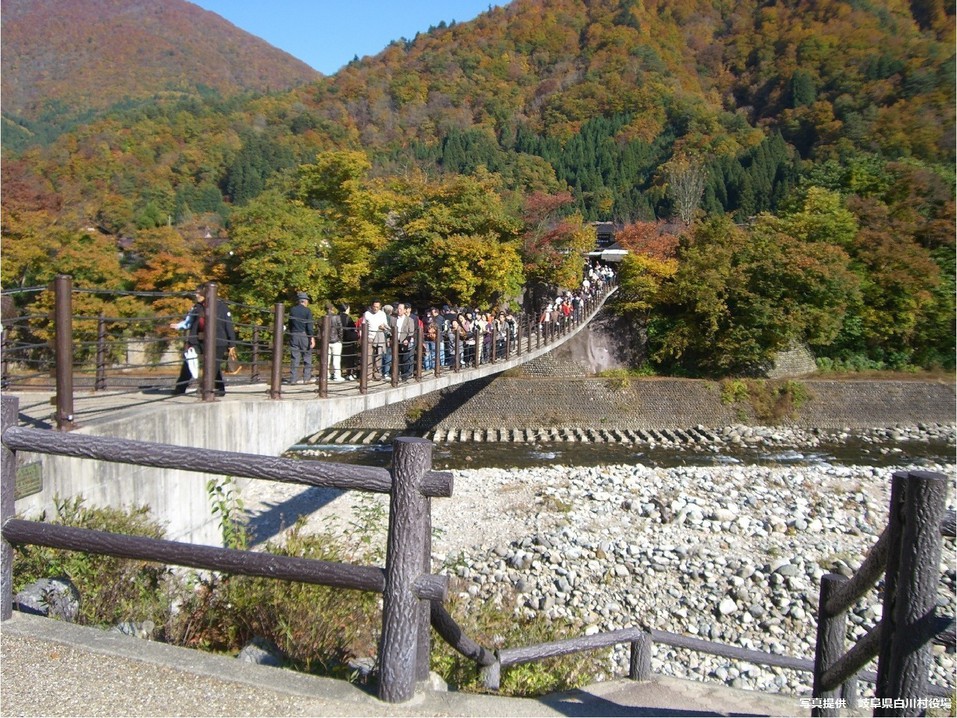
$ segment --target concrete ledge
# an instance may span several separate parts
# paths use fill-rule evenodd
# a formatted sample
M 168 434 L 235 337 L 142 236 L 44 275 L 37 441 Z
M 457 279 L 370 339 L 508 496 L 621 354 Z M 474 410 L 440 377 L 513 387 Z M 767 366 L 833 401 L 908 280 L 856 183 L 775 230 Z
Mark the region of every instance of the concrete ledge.
M 0 630 L 3 678 L 0 711 L 3 715 L 51 715 L 146 716 L 169 715 L 223 716 L 530 716 L 573 716 L 748 715 L 787 716 L 801 714 L 799 698 L 731 689 L 722 685 L 657 676 L 641 684 L 624 678 L 534 700 L 432 690 L 423 685 L 408 703 L 388 704 L 349 682 L 241 662 L 234 658 L 137 639 L 125 635 L 16 613 Z

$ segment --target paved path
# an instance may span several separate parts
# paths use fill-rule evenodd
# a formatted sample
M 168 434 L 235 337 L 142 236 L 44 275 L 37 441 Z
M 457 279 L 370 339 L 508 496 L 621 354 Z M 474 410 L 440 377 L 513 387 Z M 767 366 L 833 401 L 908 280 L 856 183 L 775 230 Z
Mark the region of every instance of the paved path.
M 433 690 L 424 687 L 406 704 L 386 704 L 359 688 L 344 681 L 306 675 L 287 670 L 242 663 L 235 659 L 131 638 L 124 635 L 16 613 L 0 630 L 0 669 L 2 673 L 0 716 L 516 716 L 787 716 L 810 715 L 798 697 L 767 695 L 710 684 L 662 677 L 641 684 L 624 679 L 537 699 L 521 699 Z M 861 711 L 844 715 L 865 715 Z

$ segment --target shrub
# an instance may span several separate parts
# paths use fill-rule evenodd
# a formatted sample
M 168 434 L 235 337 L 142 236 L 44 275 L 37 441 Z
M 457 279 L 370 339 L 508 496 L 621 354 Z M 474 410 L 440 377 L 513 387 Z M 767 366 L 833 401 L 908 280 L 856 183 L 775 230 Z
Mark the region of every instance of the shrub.
M 172 572 L 161 564 L 31 545 L 16 546 L 13 570 L 14 592 L 18 591 L 38 579 L 62 576 L 73 582 L 81 597 L 77 622 L 83 625 L 110 626 L 126 621 L 152 621 L 158 626 L 164 625 L 170 613 L 172 597 L 176 590 Z M 64 500 L 57 496 L 54 500 L 56 516 L 49 523 L 103 531 L 155 538 L 163 538 L 163 526 L 149 518 L 149 508 L 145 506 L 134 507 L 126 511 L 116 509 L 87 507 L 82 497 Z M 45 511 L 38 520 L 46 521 Z
M 450 590 L 451 599 L 445 607 L 470 638 L 489 649 L 526 646 L 582 635 L 581 626 L 549 620 L 539 615 L 530 619 L 516 615 L 492 601 L 473 601 L 465 603 L 457 597 L 458 591 Z M 609 648 L 553 658 L 503 669 L 499 694 L 511 696 L 532 697 L 581 687 L 597 680 L 608 667 Z M 464 657 L 442 641 L 436 640 L 432 652 L 432 667 L 449 685 L 466 692 L 485 692 L 477 663 Z
M 811 393 L 803 383 L 794 380 L 778 381 L 729 379 L 721 382 L 721 399 L 723 404 L 732 405 L 749 404 L 757 420 L 770 424 L 777 424 L 786 419 L 795 420 L 800 408 L 811 399 Z M 744 420 L 743 411 L 739 417 Z
M 198 580 L 192 594 L 182 606 L 170 636 L 172 642 L 203 650 L 236 652 L 257 635 L 276 644 L 286 659 L 288 667 L 305 672 L 348 678 L 348 661 L 355 657 L 375 655 L 381 618 L 378 595 L 370 593 L 259 577 L 219 575 Z M 334 537 L 326 534 L 308 534 L 304 532 L 304 521 L 300 521 L 288 531 L 282 544 L 270 543 L 263 548 L 267 553 L 339 562 L 346 560 Z
M 613 391 L 621 390 L 630 386 L 631 381 L 629 376 L 622 370 L 613 370 L 615 371 L 603 372 L 602 375 L 606 380 L 606 384 L 609 389 Z

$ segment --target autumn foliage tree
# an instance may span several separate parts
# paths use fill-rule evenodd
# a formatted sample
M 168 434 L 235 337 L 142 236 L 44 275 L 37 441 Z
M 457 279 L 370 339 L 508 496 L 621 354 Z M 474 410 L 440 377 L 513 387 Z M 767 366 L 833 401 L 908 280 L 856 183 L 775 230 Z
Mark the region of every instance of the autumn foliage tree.
M 663 222 L 637 222 L 625 226 L 616 235 L 616 242 L 629 252 L 622 260 L 618 268 L 618 292 L 615 299 L 616 311 L 630 319 L 635 332 L 636 355 L 641 363 L 648 359 L 648 329 L 654 312 L 661 301 L 661 292 L 666 283 L 673 278 L 678 268 L 677 252 L 679 241 L 678 236 L 663 231 Z
M 556 290 L 577 288 L 581 283 L 583 270 L 582 255 L 594 246 L 595 234 L 593 229 L 585 225 L 583 218 L 578 212 L 569 212 L 573 199 L 570 193 L 549 194 L 536 192 L 526 197 L 522 212 L 524 231 L 522 237 L 522 250 L 526 279 L 534 294 L 554 294 Z
M 307 291 L 314 299 L 327 296 L 328 258 L 328 227 L 322 215 L 289 198 L 277 190 L 269 190 L 235 211 L 230 224 L 230 241 L 224 245 L 226 276 L 224 294 L 241 303 L 254 306 L 271 307 L 273 303 L 293 300 L 297 291 Z
M 848 305 L 854 301 L 859 287 L 855 276 L 847 270 L 848 256 L 839 246 L 800 240 L 779 231 L 773 224 L 760 224 L 749 230 L 736 226 L 726 217 L 717 217 L 695 227 L 678 248 L 678 269 L 661 290 L 660 321 L 652 338 L 655 359 L 671 371 L 716 376 L 753 373 L 771 360 L 775 352 L 787 347 L 792 340 L 806 341 L 813 346 L 830 343 L 839 332 Z
M 473 177 L 455 176 L 433 180 L 411 177 L 393 183 L 394 195 L 401 198 L 387 218 L 386 231 L 389 238 L 388 244 L 375 260 L 371 286 L 382 295 L 408 300 L 421 309 L 432 303 L 492 306 L 512 302 L 520 295 L 524 279 L 517 238 L 519 223 L 502 200 L 497 178 L 479 170 Z
M 181 315 L 188 311 L 192 302 L 191 293 L 206 279 L 207 253 L 204 246 L 197 242 L 189 242 L 173 227 L 164 227 L 154 230 L 141 232 L 132 243 L 132 251 L 135 257 L 135 267 L 132 272 L 132 281 L 138 290 L 150 292 L 179 293 L 185 296 L 159 297 L 152 304 L 152 310 L 160 315 Z

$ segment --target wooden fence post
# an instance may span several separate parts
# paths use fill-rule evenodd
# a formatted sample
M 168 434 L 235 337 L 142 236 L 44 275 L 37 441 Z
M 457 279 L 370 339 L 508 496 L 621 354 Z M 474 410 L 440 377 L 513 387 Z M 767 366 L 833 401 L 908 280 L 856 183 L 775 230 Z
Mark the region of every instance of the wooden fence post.
M 68 275 L 56 275 L 54 282 L 55 308 L 54 314 L 56 381 L 56 416 L 57 430 L 68 431 L 74 428 L 73 380 L 72 277 Z
M 203 371 L 200 389 L 202 402 L 210 402 L 215 400 L 215 377 L 220 365 L 217 342 L 218 309 L 217 286 L 213 281 L 206 285 L 205 298 L 205 319 L 203 347 Z
M 4 445 L 0 444 L 0 527 L 15 515 L 16 454 Z M 7 540 L 0 537 L 0 621 L 6 621 L 12 617 L 12 577 L 13 547 Z M 17 426 L 17 422 L 19 401 L 17 397 L 4 396 L 0 398 L 2 415 L 0 419 L 0 434 L 8 428 Z
M 903 503 L 895 505 L 899 510 L 899 542 L 890 546 L 889 564 L 893 555 L 897 565 L 892 606 L 885 605 L 883 610 L 891 612 L 882 616 L 883 632 L 878 677 L 879 698 L 902 699 L 907 708 L 881 708 L 875 715 L 910 715 L 916 700 L 927 696 L 928 674 L 932 656 L 931 640 L 936 632 L 934 620 L 941 553 L 941 525 L 944 518 L 949 483 L 943 474 L 914 471 L 894 473 L 894 487 L 903 486 Z
M 319 375 L 318 380 L 318 395 L 323 398 L 328 398 L 328 384 L 330 373 L 330 344 L 331 316 L 327 310 L 321 321 L 321 334 L 318 352 Z
M 424 326 L 416 319 L 414 333 L 414 378 L 418 381 L 422 381 L 422 370 L 424 347 Z
M 251 347 L 251 356 L 250 379 L 250 383 L 258 383 L 260 378 L 259 369 L 259 351 L 260 327 L 258 323 L 252 328 Z M 255 321 L 259 321 L 257 318 Z
M 7 359 L 8 355 L 8 343 L 10 335 L 6 325 L 0 329 L 0 388 L 7 388 L 9 381 L 9 377 L 8 372 L 9 368 Z
M 106 319 L 102 310 L 98 317 L 97 328 L 97 340 L 94 391 L 100 391 L 106 389 L 106 369 L 108 361 L 107 357 L 106 334 Z
M 843 656 L 846 631 L 846 610 L 834 616 L 828 614 L 826 605 L 837 588 L 847 581 L 846 577 L 836 574 L 826 574 L 821 579 L 821 587 L 819 597 L 819 606 L 813 680 L 813 699 L 837 699 L 840 693 L 839 689 L 823 690 L 822 679 L 826 671 L 830 668 Z M 841 713 L 837 707 L 829 708 L 816 706 L 811 709 L 814 716 L 836 716 Z M 837 700 L 831 700 L 832 705 Z
M 645 681 L 651 679 L 651 668 L 652 638 L 649 632 L 645 631 L 639 641 L 633 641 L 630 645 L 630 655 L 629 678 L 636 681 Z
M 888 549 L 885 570 L 881 625 L 881 635 L 878 662 L 877 678 L 875 686 L 875 697 L 887 697 L 888 670 L 893 634 L 892 616 L 900 556 L 900 545 L 902 529 L 901 522 L 901 509 L 905 496 L 907 476 L 906 472 L 894 472 L 892 476 L 888 521 L 886 532 Z
M 272 399 L 282 399 L 281 387 L 283 356 L 283 339 L 284 305 L 277 302 L 274 306 L 271 378 L 269 397 Z
M 419 489 L 422 479 L 431 466 L 432 443 L 427 440 L 403 436 L 393 443 L 393 484 L 390 499 L 390 513 L 387 548 L 385 588 L 383 596 L 383 627 L 381 640 L 379 698 L 390 703 L 405 702 L 414 696 L 416 682 L 423 675 L 428 676 L 428 646 L 423 646 L 423 632 L 428 642 L 430 603 L 416 598 L 415 583 L 424 572 L 423 552 L 430 529 L 430 502 Z
M 392 387 L 398 386 L 399 382 L 399 373 L 400 369 L 399 362 L 399 345 L 397 331 L 390 336 L 388 350 L 391 356 L 390 377 L 390 382 Z
M 368 390 L 368 384 L 373 354 L 367 324 L 363 323 L 361 328 L 358 333 L 359 351 L 359 394 L 366 394 Z

